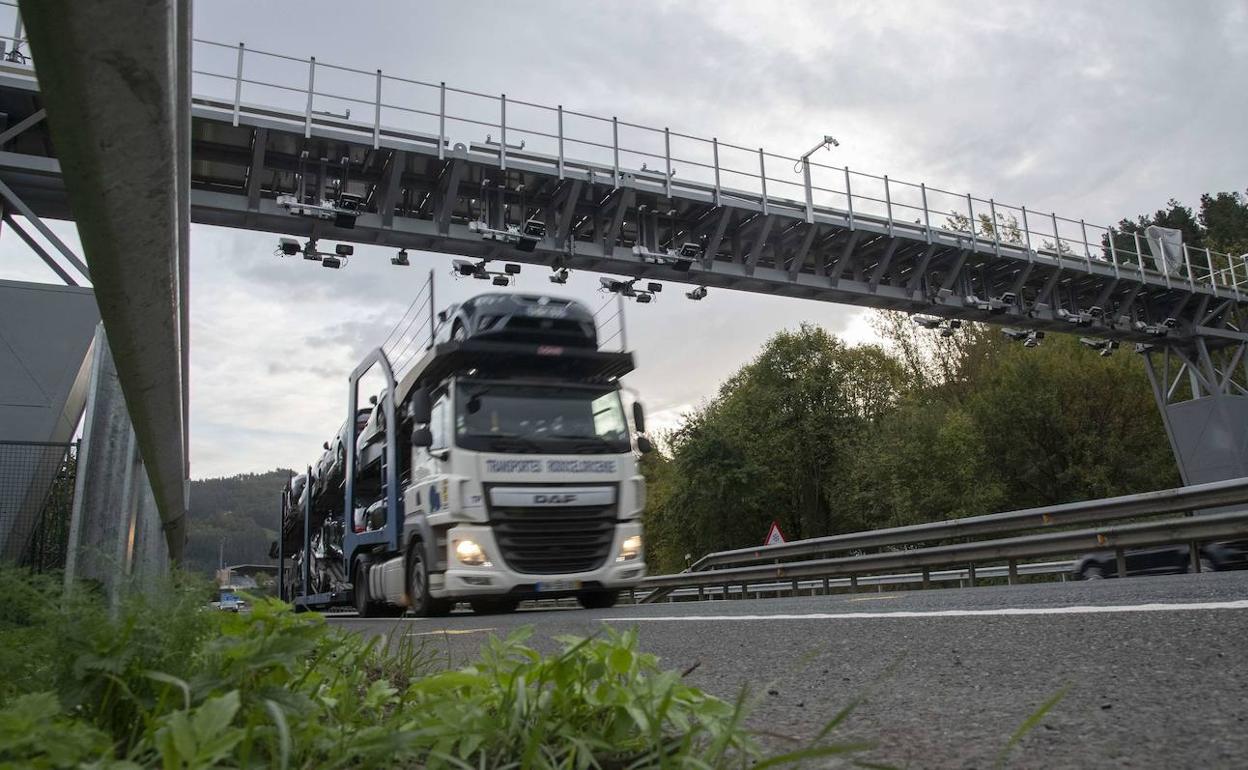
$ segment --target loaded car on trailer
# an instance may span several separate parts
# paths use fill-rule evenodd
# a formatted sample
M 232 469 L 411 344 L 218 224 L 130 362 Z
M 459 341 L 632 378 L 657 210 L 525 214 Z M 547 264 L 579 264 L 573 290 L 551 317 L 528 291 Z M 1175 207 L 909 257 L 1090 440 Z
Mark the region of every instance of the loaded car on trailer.
M 418 615 L 441 615 L 463 600 L 479 612 L 510 611 L 524 598 L 575 596 L 584 607 L 610 607 L 623 590 L 637 585 L 645 574 L 641 519 L 645 485 L 637 470 L 634 450 L 649 451 L 640 404 L 634 404 L 631 430 L 621 397 L 620 378 L 634 368 L 631 353 L 599 351 L 592 317 L 580 303 L 539 295 L 496 295 L 479 296 L 441 315 L 434 345 L 399 382 L 381 349 L 367 356 L 351 376 L 347 414 L 357 415 L 359 377 L 377 368 L 387 382 L 363 431 L 351 419 L 342 495 L 328 504 L 305 497 L 302 511 L 293 496 L 284 496 L 283 554 L 293 555 L 286 596 L 300 606 L 317 608 L 351 602 L 361 615 L 398 614 L 408 607 Z

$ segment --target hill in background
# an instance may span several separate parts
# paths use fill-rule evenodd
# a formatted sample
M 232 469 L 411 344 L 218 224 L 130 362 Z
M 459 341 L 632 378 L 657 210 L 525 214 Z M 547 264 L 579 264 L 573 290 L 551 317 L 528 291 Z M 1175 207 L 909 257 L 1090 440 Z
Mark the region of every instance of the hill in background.
M 189 530 L 185 566 L 196 573 L 212 574 L 218 565 L 219 549 L 223 548 L 225 564 L 274 564 L 268 555 L 270 543 L 275 539 L 281 492 L 292 472 L 285 468 L 263 473 L 247 473 L 227 477 L 192 480 L 190 484 Z

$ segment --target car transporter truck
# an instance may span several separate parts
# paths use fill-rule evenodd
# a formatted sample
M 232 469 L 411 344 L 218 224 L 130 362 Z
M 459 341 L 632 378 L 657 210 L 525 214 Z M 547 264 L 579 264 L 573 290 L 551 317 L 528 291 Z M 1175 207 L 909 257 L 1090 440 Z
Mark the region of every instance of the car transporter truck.
M 608 607 L 646 575 L 640 518 L 645 494 L 634 451 L 650 451 L 640 404 L 634 403 L 632 432 L 622 404 L 620 378 L 634 368 L 632 353 L 600 351 L 593 316 L 578 302 L 539 295 L 492 293 L 477 296 L 430 319 L 430 348 L 399 380 L 381 348 L 367 355 L 349 377 L 347 420 L 316 465 L 290 480 L 282 495 L 281 530 L 271 554 L 279 560 L 281 596 L 301 610 L 353 605 L 361 617 L 399 615 L 408 610 L 421 617 L 446 614 L 464 600 L 478 613 L 508 612 L 524 599 L 574 597 L 586 608 Z M 360 407 L 360 379 L 371 370 L 379 372 L 386 385 L 367 407 Z

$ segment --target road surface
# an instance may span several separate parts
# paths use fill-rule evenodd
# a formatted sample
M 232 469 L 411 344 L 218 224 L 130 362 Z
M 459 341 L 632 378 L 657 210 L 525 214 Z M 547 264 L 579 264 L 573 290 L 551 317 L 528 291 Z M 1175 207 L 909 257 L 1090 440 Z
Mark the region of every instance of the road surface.
M 910 767 L 993 767 L 1010 736 L 1036 708 L 1064 687 L 1067 695 L 1010 754 L 1010 767 L 1248 767 L 1248 571 L 1074 583 L 1054 583 L 905 592 L 627 606 L 605 611 L 535 610 L 500 616 L 455 615 L 443 619 L 367 620 L 337 617 L 333 623 L 366 633 L 410 634 L 440 646 L 455 666 L 468 661 L 489 634 L 502 634 L 519 625 L 535 626 L 534 645 L 553 650 L 553 635 L 594 633 L 603 623 L 638 627 L 642 646 L 673 668 L 697 667 L 687 680 L 728 700 L 747 686 L 756 701 L 750 722 L 758 729 L 798 739 L 809 738 L 841 708 L 858 696 L 866 696 L 837 736 L 879 742 L 864 759 Z M 785 746 L 784 738 L 769 738 L 770 745 Z

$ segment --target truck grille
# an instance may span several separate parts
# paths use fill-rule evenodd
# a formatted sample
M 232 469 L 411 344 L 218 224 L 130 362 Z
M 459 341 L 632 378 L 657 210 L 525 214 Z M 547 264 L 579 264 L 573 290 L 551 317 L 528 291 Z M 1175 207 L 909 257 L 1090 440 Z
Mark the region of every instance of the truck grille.
M 490 521 L 503 559 L 511 569 L 524 574 L 559 574 L 588 571 L 600 568 L 609 555 L 615 528 L 615 504 L 592 506 L 509 507 L 490 506 Z

